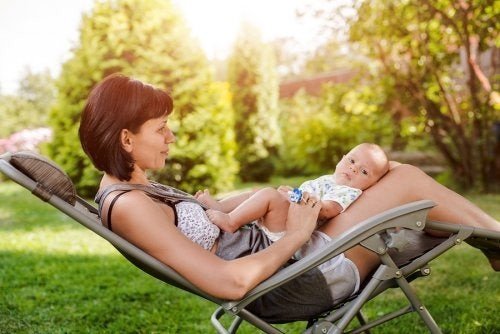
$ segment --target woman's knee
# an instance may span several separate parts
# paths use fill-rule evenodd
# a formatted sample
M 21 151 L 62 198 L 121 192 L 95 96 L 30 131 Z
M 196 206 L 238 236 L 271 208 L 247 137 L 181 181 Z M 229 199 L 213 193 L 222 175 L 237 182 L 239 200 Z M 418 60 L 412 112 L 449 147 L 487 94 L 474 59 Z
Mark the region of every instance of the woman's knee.
M 421 169 L 413 165 L 409 164 L 402 163 L 397 165 L 390 169 L 390 172 L 386 175 L 390 175 L 394 176 L 407 178 L 416 177 L 421 177 L 428 176 Z

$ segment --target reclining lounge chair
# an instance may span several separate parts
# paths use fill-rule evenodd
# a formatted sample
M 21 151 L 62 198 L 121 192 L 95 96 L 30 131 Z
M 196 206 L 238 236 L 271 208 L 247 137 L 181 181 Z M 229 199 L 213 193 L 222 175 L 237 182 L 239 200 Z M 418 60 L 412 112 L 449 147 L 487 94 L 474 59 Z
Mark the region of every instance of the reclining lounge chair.
M 361 245 L 379 255 L 382 263 L 366 281 L 358 293 L 340 304 L 332 306 L 332 310 L 326 314 L 311 315 L 304 333 L 343 333 L 355 317 L 359 323 L 357 328 L 351 329 L 350 333 L 367 332 L 371 328 L 410 312 L 417 312 L 431 333 L 442 333 L 429 312 L 416 295 L 409 283 L 416 278 L 430 274 L 429 262 L 456 245 L 465 241 L 480 247 L 485 251 L 500 252 L 500 233 L 471 227 L 430 221 L 426 219 L 427 212 L 435 205 L 430 201 L 418 201 L 392 209 L 370 218 L 352 229 L 347 231 L 334 240 L 324 249 L 319 250 L 285 268 L 260 284 L 246 295 L 243 299 L 235 301 L 220 300 L 203 292 L 170 268 L 106 228 L 101 223 L 95 207 L 77 195 L 73 184 L 67 175 L 51 161 L 33 152 L 18 152 L 13 154 L 9 153 L 0 156 L 0 170 L 8 177 L 81 224 L 98 234 L 109 242 L 131 262 L 145 272 L 160 280 L 201 297 L 218 305 L 211 318 L 212 324 L 218 333 L 236 333 L 243 319 L 265 333 L 282 333 L 279 329 L 248 311 L 245 307 L 260 296 L 285 283 L 314 267 L 356 245 Z M 361 310 L 364 304 L 389 288 L 400 288 L 408 300 L 408 306 L 394 311 L 369 322 L 363 317 Z M 445 231 L 451 234 L 446 238 L 433 238 L 422 232 L 425 227 Z M 235 317 L 229 328 L 225 328 L 220 320 L 226 314 Z

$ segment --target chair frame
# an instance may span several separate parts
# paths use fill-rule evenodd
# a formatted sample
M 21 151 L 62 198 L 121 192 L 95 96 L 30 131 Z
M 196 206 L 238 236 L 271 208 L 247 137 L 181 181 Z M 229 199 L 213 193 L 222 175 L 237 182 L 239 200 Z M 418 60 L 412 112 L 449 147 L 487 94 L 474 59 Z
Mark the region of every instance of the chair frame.
M 427 220 L 427 213 L 434 205 L 433 201 L 425 200 L 409 203 L 386 211 L 370 218 L 345 232 L 330 242 L 325 248 L 318 250 L 276 273 L 253 289 L 241 300 L 227 301 L 216 298 L 202 291 L 185 279 L 174 270 L 106 228 L 101 224 L 96 208 L 80 196 L 76 196 L 76 204 L 72 205 L 54 194 L 47 194 L 42 180 L 34 180 L 11 164 L 12 153 L 6 153 L 0 156 L 0 170 L 6 176 L 109 242 L 132 263 L 143 271 L 164 282 L 199 296 L 218 305 L 211 317 L 211 322 L 216 331 L 221 334 L 235 334 L 243 320 L 264 332 L 273 334 L 282 333 L 279 329 L 250 312 L 245 307 L 259 297 L 294 278 L 355 246 L 360 245 L 379 255 L 381 263 L 357 294 L 341 304 L 335 305 L 330 313 L 310 319 L 308 327 L 303 333 L 344 333 L 348 325 L 356 318 L 360 325 L 348 333 L 369 333 L 369 329 L 408 313 L 416 312 L 431 333 L 441 333 L 440 329 L 409 283 L 419 277 L 430 275 L 429 262 L 448 250 L 468 239 L 494 240 L 500 242 L 500 233 L 468 226 L 431 221 Z M 397 265 L 388 250 L 400 247 L 404 249 L 406 241 L 400 231 L 409 230 L 422 231 L 425 227 L 450 233 L 449 237 L 443 239 L 435 246 L 403 265 Z M 390 288 L 401 288 L 408 301 L 408 305 L 371 321 L 366 320 L 361 311 L 365 303 Z M 234 316 L 233 321 L 227 329 L 219 320 L 225 315 Z M 392 233 L 389 239 L 381 236 L 396 229 L 400 232 Z M 59 167 L 52 163 L 53 167 L 64 173 Z

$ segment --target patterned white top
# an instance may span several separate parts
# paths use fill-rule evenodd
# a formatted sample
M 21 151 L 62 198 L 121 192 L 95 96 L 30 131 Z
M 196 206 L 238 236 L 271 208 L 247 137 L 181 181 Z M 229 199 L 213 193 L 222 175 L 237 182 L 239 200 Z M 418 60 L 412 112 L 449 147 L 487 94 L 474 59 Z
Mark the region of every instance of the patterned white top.
M 220 233 L 220 229 L 216 225 L 211 222 L 202 207 L 196 203 L 184 201 L 175 204 L 175 210 L 177 214 L 177 228 L 187 237 L 207 250 L 210 250 L 213 246 Z
M 350 204 L 354 202 L 361 194 L 362 190 L 343 185 L 337 184 L 333 175 L 325 175 L 315 179 L 304 182 L 299 188 L 303 191 L 313 194 L 321 200 L 327 200 L 334 201 L 340 204 L 342 208 L 342 212 L 346 210 Z

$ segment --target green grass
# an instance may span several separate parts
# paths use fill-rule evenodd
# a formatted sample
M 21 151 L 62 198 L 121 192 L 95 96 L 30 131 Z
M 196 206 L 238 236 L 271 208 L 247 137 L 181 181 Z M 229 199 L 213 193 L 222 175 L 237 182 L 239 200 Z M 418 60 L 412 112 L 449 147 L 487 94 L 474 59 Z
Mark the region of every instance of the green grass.
M 105 241 L 30 194 L 19 186 L 5 181 L 0 186 L 0 333 L 213 333 L 209 318 L 216 305 L 153 279 L 128 263 L 116 250 Z M 421 298 L 445 333 L 499 333 L 500 275 L 492 271 L 480 251 L 463 244 L 432 263 L 432 270 L 435 274 L 420 280 L 414 284 Z M 417 315 L 412 313 L 381 327 L 371 333 L 427 333 Z M 398 291 L 390 291 L 367 305 L 365 312 L 368 317 L 378 315 L 403 302 Z M 470 195 L 472 200 L 495 217 L 500 219 L 500 195 Z M 295 334 L 303 329 L 303 323 L 279 326 Z M 255 328 L 244 324 L 241 333 L 256 333 Z M 281 183 L 294 184 L 294 181 L 275 180 L 277 184 Z

